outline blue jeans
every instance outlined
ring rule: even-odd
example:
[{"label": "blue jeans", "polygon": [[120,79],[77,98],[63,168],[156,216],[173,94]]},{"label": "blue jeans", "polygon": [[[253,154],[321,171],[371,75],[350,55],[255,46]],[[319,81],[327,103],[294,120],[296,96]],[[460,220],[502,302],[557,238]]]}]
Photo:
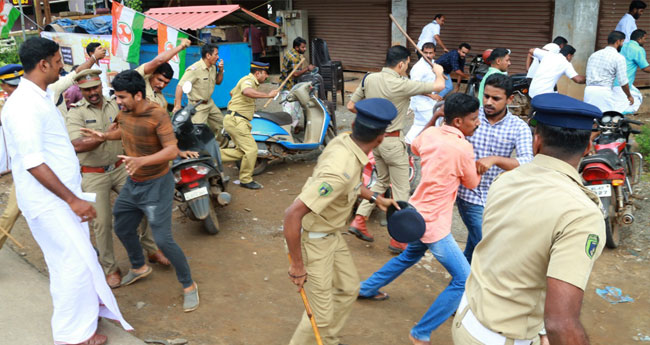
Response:
[{"label": "blue jeans", "polygon": [[389,284],[408,268],[417,263],[423,256],[427,249],[431,251],[435,258],[442,264],[452,277],[450,283],[439,295],[418,323],[411,331],[411,335],[415,338],[422,341],[430,341],[430,333],[447,320],[458,308],[465,286],[465,282],[470,272],[470,266],[464,258],[460,249],[451,234],[438,241],[433,243],[424,243],[418,240],[409,244],[404,252],[390,260],[379,270],[361,284],[360,295],[370,297],[378,294],[379,289]]},{"label": "blue jeans", "polygon": [[445,74],[445,76],[447,79],[445,81],[445,87],[442,91],[438,93],[440,97],[445,97],[448,93],[452,91],[454,87],[453,86],[453,81],[449,74]]},{"label": "blue jeans", "polygon": [[472,257],[474,249],[482,238],[482,222],[484,206],[465,201],[460,198],[457,198],[456,203],[460,216],[468,231],[467,243],[464,252],[467,261],[471,264]]}]

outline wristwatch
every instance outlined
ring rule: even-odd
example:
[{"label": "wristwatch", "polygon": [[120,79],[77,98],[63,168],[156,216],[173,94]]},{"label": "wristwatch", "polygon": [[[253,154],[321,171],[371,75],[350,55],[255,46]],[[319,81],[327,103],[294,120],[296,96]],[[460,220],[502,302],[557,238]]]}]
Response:
[{"label": "wristwatch", "polygon": [[378,192],[374,192],[372,196],[370,197],[369,202],[370,203],[375,203],[379,194]]}]

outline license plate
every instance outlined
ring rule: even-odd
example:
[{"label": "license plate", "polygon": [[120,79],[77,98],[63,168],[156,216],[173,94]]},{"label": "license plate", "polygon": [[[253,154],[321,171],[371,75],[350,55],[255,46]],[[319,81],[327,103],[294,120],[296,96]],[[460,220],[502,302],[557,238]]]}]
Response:
[{"label": "license plate", "polygon": [[201,187],[184,193],[184,197],[186,201],[189,200],[197,198],[204,195],[207,195],[208,193],[207,187]]},{"label": "license plate", "polygon": [[591,185],[585,186],[593,192],[599,197],[611,197],[611,185],[609,184],[603,184],[599,185]]}]

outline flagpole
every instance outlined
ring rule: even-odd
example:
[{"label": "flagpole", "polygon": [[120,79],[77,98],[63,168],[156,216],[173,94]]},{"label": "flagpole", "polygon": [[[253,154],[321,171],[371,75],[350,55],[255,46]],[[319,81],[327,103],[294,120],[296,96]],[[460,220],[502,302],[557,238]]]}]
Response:
[{"label": "flagpole", "polygon": [[22,0],[18,0],[20,12],[21,14],[21,26],[22,32],[23,42],[26,41],[25,25],[24,18],[23,9]]},{"label": "flagpole", "polygon": [[[177,28],[157,19],[147,15],[144,13],[136,11],[131,8],[130,9],[137,13],[139,13],[145,17],[150,19],[154,21],[167,26],[173,29],[183,33],[195,39],[204,43],[208,42],[204,41],[198,37],[187,32]],[[118,1],[116,2],[120,3],[123,7],[124,5]],[[112,0],[107,0],[111,2],[115,2]]]}]

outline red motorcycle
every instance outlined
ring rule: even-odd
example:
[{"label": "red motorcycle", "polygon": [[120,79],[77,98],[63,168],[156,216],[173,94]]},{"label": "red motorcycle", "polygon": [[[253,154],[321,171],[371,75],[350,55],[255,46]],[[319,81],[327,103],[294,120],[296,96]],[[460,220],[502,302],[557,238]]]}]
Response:
[{"label": "red motorcycle", "polygon": [[629,125],[640,125],[644,123],[626,118],[620,113],[611,111],[604,113],[602,117],[598,122],[598,129],[599,135],[594,142],[595,154],[584,157],[580,163],[579,170],[585,182],[585,186],[599,196],[603,206],[606,228],[606,245],[610,248],[615,248],[619,245],[620,237],[620,226],[629,225],[634,222],[634,205],[630,199],[633,191],[631,186],[639,182],[641,175],[643,156],[637,152],[630,152],[629,141],[630,134],[640,134],[639,130],[633,128]]}]

